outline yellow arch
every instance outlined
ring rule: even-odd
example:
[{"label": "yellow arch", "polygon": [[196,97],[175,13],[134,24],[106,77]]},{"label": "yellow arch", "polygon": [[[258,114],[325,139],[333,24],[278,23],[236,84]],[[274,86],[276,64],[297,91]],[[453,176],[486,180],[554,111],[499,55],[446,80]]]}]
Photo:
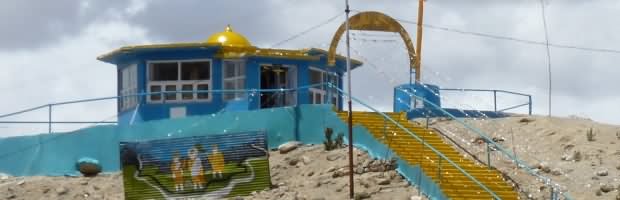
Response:
[{"label": "yellow arch", "polygon": [[[405,44],[408,52],[410,67],[415,69],[415,80],[420,81],[420,66],[416,64],[416,53],[412,41],[404,27],[394,19],[382,13],[373,11],[367,11],[365,12],[361,12],[349,18],[349,26],[350,30],[380,31],[387,32],[395,32],[399,33]],[[336,50],[340,39],[346,30],[346,25],[344,22],[337,30],[331,42],[328,54],[328,65],[335,65]]]}]

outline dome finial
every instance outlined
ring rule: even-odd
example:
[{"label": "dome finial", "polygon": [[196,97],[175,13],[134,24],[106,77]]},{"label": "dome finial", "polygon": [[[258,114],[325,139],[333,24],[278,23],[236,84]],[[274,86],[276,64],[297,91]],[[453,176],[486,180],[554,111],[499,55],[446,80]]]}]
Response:
[{"label": "dome finial", "polygon": [[216,44],[224,46],[246,47],[248,47],[252,46],[250,42],[242,35],[233,31],[231,26],[232,25],[228,24],[223,32],[213,34],[207,39],[206,43],[211,44]]}]

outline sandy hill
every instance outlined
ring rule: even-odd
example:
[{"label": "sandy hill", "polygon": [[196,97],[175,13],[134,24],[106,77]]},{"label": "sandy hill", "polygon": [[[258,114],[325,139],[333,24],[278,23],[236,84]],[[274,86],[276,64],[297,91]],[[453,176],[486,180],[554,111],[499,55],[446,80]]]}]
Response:
[{"label": "sandy hill", "polygon": [[[466,123],[473,125],[488,134],[509,151],[515,152],[518,158],[532,165],[542,175],[549,178],[560,187],[563,191],[567,191],[575,199],[620,199],[620,126],[608,125],[577,117],[562,118],[535,116],[517,116],[506,118],[477,120],[465,119]],[[538,180],[527,174],[522,170],[516,169],[516,165],[496,151],[491,154],[491,163],[515,181],[519,187],[524,198],[536,199],[549,199],[550,190],[542,184],[543,180]],[[486,145],[469,130],[455,121],[438,119],[433,119],[430,123],[431,127],[438,129],[451,138],[448,142],[455,142],[482,161],[487,163]]]}]

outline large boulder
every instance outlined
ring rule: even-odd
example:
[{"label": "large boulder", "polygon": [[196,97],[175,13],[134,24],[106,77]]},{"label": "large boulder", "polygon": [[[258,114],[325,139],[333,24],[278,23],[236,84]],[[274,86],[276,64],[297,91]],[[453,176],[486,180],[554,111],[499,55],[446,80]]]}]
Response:
[{"label": "large boulder", "polygon": [[98,160],[92,158],[86,157],[82,158],[81,158],[77,161],[76,166],[77,170],[81,172],[84,176],[95,176],[102,171],[102,168]]}]

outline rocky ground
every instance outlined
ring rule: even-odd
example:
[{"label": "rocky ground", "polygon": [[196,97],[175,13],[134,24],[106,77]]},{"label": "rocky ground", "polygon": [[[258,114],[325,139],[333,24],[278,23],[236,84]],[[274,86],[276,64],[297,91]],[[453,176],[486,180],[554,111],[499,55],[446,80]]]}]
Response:
[{"label": "rocky ground", "polygon": [[[550,179],[560,189],[576,199],[601,199],[620,200],[620,126],[601,124],[584,118],[551,118],[535,116],[516,116],[507,118],[478,120],[466,119],[467,123],[479,128],[488,134],[508,151],[515,152],[517,157],[530,165],[539,174]],[[255,192],[248,196],[232,199],[327,199],[348,199],[348,177],[346,149],[342,148],[331,151],[325,151],[322,145],[307,146],[305,145],[286,153],[275,151],[270,152],[270,164],[273,188]],[[0,175],[0,199],[123,199],[122,181],[120,174],[106,174],[92,178],[78,177],[9,177]],[[371,160],[365,152],[356,150],[355,154],[357,166],[354,171],[356,194],[358,198],[375,199],[424,199],[417,196],[418,192],[393,170],[394,166],[388,161]],[[517,184],[523,199],[550,199],[550,189],[543,181],[530,175],[496,151],[491,152],[491,163]],[[454,141],[486,164],[486,145],[475,133],[464,128],[455,121],[438,119],[433,119],[429,125],[440,130]],[[462,151],[465,157],[470,157],[466,152]]]},{"label": "rocky ground", "polygon": [[[233,199],[252,199],[315,200],[348,199],[349,189],[348,183],[347,156],[345,148],[337,149],[330,151],[325,151],[323,145],[305,146],[305,145],[283,154],[278,151],[270,152],[270,164],[273,188],[255,192],[249,196],[232,198]],[[9,177],[4,175],[0,176],[0,199],[21,200],[56,199],[70,200],[87,199],[123,199],[122,177],[119,173],[114,174],[100,175],[92,178],[80,177]],[[355,149],[356,163],[361,163],[356,168],[354,175],[356,194],[357,199],[397,200],[426,199],[418,196],[417,190],[411,186],[394,170],[395,166],[390,161],[371,160],[366,153]]]},{"label": "rocky ground", "polygon": [[[349,199],[349,174],[346,148],[338,149],[326,152],[321,144],[313,146],[305,146],[285,154],[271,152],[270,159],[272,182],[277,188],[254,193],[246,199],[303,199],[314,200]],[[355,150],[356,162],[361,164],[354,169],[354,182],[356,199],[399,200],[426,199],[418,196],[417,190],[411,186],[394,170],[395,166],[389,161],[371,160],[364,151]]]},{"label": "rocky ground", "polygon": [[[566,192],[575,199],[603,199],[620,200],[620,126],[615,126],[598,123],[588,119],[576,117],[562,118],[550,118],[538,116],[517,116],[508,118],[477,120],[467,119],[466,123],[479,127],[507,150],[515,153],[518,158],[525,161],[541,175],[550,178],[561,190]],[[496,151],[491,152],[491,163],[518,183],[524,199],[549,199],[550,189],[543,184],[544,180],[537,179],[525,172]],[[435,119],[431,121],[431,126],[440,130],[477,157],[483,162],[487,162],[485,143],[471,131],[469,131],[455,121]]]},{"label": "rocky ground", "polygon": [[116,174],[100,175],[94,178],[78,177],[14,177],[0,176],[0,199],[15,200],[37,200],[60,199],[95,199],[99,200],[110,199],[123,199],[122,178],[118,173]]}]

